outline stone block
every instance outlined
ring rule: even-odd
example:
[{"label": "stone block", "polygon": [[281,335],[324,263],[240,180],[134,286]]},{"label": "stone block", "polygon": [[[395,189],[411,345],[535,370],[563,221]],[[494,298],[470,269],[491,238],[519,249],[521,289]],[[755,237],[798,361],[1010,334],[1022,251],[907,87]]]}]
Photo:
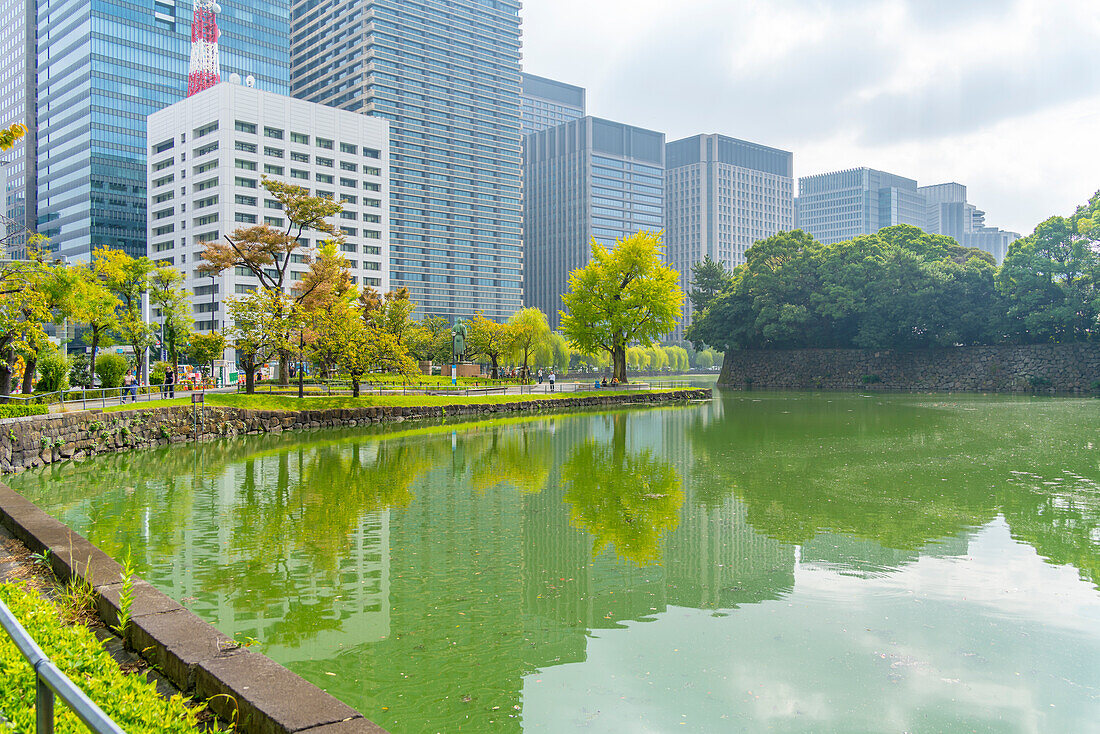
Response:
[{"label": "stone block", "polygon": [[364,718],[356,718],[332,724],[328,724],[304,730],[302,734],[389,734],[383,728]]},{"label": "stone block", "polygon": [[238,713],[237,719],[251,732],[259,734],[279,734],[302,731],[361,717],[358,712],[263,655],[245,652],[236,655],[209,659],[198,664],[195,673],[195,694],[209,702],[212,709],[222,717],[229,718],[235,707]]},{"label": "stone block", "polygon": [[134,618],[128,635],[133,649],[158,669],[182,691],[192,691],[195,687],[195,677],[197,666],[203,661],[240,654],[236,644],[229,638],[187,610],[182,608],[168,612],[149,614]]}]

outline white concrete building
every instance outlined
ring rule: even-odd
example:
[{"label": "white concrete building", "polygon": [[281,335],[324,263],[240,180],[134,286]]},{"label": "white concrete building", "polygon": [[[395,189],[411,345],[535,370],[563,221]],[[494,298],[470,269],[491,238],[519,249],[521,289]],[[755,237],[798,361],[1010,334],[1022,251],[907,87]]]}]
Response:
[{"label": "white concrete building", "polygon": [[[258,280],[241,266],[214,277],[200,273],[202,242],[221,240],[238,228],[262,223],[285,229],[288,224],[277,201],[262,187],[261,176],[304,186],[314,195],[328,196],[343,202],[345,208],[330,220],[347,238],[342,247],[353,281],[385,293],[389,288],[389,127],[387,121],[280,95],[229,80],[149,115],[147,126],[148,163],[147,230],[149,258],[174,265],[185,275],[185,286],[192,294],[196,331],[225,328],[225,296],[245,294],[258,285]],[[328,235],[307,230],[301,238],[308,249],[292,257],[290,286],[307,271],[306,258]]]}]

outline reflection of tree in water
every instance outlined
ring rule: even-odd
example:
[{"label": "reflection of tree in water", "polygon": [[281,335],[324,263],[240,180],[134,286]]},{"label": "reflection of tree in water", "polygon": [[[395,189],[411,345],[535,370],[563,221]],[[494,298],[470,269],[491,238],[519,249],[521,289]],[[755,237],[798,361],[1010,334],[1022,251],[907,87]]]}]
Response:
[{"label": "reflection of tree in water", "polygon": [[549,477],[553,458],[553,448],[552,437],[547,434],[540,423],[531,422],[508,428],[494,427],[488,433],[488,437],[480,442],[475,440],[473,431],[464,434],[463,438],[467,453],[475,448],[480,452],[470,466],[470,483],[475,490],[483,492],[503,484],[508,484],[524,494],[536,494],[544,488]]},{"label": "reflection of tree in water", "polygon": [[760,532],[785,541],[803,545],[825,530],[870,540],[892,549],[916,550],[937,539],[957,536],[1004,514],[1015,536],[1032,544],[1039,553],[1054,563],[1071,563],[1095,583],[1100,576],[1100,495],[1093,481],[1066,469],[1096,469],[1095,450],[1087,448],[1100,442],[1100,427],[1091,415],[1096,403],[1070,400],[1042,401],[970,398],[936,399],[895,396],[869,399],[843,395],[809,400],[796,396],[755,398],[751,395],[725,397],[725,421],[696,425],[691,432],[695,458],[695,489],[711,504],[733,495],[746,504],[749,522]]},{"label": "reflection of tree in water", "polygon": [[659,559],[661,538],[677,526],[684,497],[679,477],[673,466],[648,450],[626,452],[626,414],[613,414],[614,433],[610,445],[587,441],[576,447],[561,468],[562,481],[568,485],[563,499],[571,506],[570,524],[593,535],[593,556],[610,544],[620,556],[643,565]]}]

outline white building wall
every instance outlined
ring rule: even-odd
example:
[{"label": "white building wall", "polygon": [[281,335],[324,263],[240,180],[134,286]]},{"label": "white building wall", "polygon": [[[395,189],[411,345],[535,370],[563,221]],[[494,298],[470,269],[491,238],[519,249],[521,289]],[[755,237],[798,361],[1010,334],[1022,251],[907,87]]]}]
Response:
[{"label": "white building wall", "polygon": [[[263,176],[307,187],[313,195],[327,194],[346,202],[343,211],[328,220],[345,233],[344,251],[354,283],[384,292],[389,290],[389,127],[386,121],[228,82],[224,82],[150,115],[147,124],[148,166],[148,257],[172,264],[184,274],[184,286],[192,295],[196,330],[226,329],[225,297],[244,294],[259,284],[255,277],[238,267],[214,277],[200,273],[202,242],[223,238],[239,227],[266,223],[284,230],[288,223],[274,200],[261,185]],[[306,230],[301,239],[309,244],[301,253],[310,255],[328,234]],[[289,289],[309,268],[304,262],[292,262]]]}]

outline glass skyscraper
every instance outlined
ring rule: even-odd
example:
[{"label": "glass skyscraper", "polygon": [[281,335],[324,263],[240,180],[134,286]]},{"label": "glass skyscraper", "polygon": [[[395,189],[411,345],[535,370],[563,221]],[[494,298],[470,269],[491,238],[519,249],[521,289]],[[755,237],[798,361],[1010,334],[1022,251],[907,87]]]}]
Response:
[{"label": "glass skyscraper", "polygon": [[523,72],[521,76],[521,127],[523,136],[585,116],[585,88],[553,80]]},{"label": "glass skyscraper", "polygon": [[[142,0],[137,3],[102,0],[38,0],[38,101],[38,231],[51,238],[54,251],[76,259],[87,259],[97,247],[110,246],[137,255],[146,255],[146,119],[149,114],[183,98],[186,94],[192,6],[171,0]],[[234,72],[254,75],[259,88],[285,95],[289,88],[288,0],[263,0],[244,3],[227,0],[219,14],[221,71],[223,78]]]},{"label": "glass skyscraper", "polygon": [[0,236],[6,236],[8,255],[18,258],[25,256],[26,230],[34,231],[36,224],[36,128],[35,121],[36,77],[36,36],[34,0],[0,0],[0,87],[5,91],[0,104],[0,127],[7,128],[16,123],[26,125],[27,133],[13,148],[2,154],[3,168],[0,180],[5,200],[0,211],[13,221]]},{"label": "glass skyscraper", "polygon": [[663,228],[665,144],[665,134],[593,117],[586,117],[529,135],[525,141],[525,221],[525,306],[536,306],[546,313],[552,329],[560,324],[561,297],[568,289],[569,272],[589,263],[592,239],[611,247],[617,240],[642,230],[659,231]]},{"label": "glass skyscraper", "polygon": [[419,307],[419,315],[469,316],[480,310],[489,318],[504,319],[521,307],[522,296],[520,82],[520,0],[368,0],[352,4],[323,0],[299,0],[292,5],[291,92],[295,97],[389,119],[391,126],[391,286],[408,288]]}]

